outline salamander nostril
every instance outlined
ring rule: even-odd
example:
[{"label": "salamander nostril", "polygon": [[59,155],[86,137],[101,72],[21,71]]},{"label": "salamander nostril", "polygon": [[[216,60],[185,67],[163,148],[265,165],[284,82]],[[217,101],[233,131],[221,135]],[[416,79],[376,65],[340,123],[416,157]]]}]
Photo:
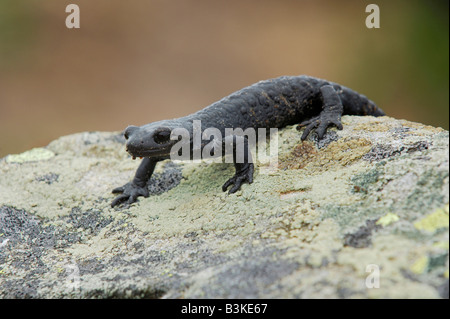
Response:
[{"label": "salamander nostril", "polygon": [[129,126],[125,129],[124,133],[123,133],[126,140],[128,140],[133,133],[140,128],[136,126],[131,126],[133,125]]}]

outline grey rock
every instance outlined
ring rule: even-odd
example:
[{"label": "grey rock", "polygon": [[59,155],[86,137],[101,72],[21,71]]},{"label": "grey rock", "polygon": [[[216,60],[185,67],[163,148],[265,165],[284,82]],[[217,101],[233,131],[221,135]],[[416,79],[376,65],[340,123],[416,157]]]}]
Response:
[{"label": "grey rock", "polygon": [[130,206],[111,209],[112,189],[129,181],[139,163],[126,154],[120,133],[88,132],[61,137],[45,147],[0,159],[0,297],[7,298],[448,298],[449,132],[442,129],[387,117],[378,118],[343,116],[343,131],[331,130],[321,142],[313,136],[303,143],[295,126],[280,130],[278,136],[278,162],[262,159],[258,162],[253,185],[245,184],[239,192],[229,196],[219,188],[233,173],[232,163],[172,163],[168,161],[158,166],[149,187],[151,195]]}]

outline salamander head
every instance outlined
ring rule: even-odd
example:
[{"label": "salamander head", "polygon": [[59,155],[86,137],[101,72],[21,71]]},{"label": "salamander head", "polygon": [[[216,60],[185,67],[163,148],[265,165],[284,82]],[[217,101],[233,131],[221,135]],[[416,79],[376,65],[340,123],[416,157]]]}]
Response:
[{"label": "salamander head", "polygon": [[172,128],[163,121],[145,125],[140,127],[134,126],[128,126],[123,133],[126,140],[126,150],[133,158],[138,157],[153,157],[166,156],[170,154],[170,151],[173,145],[177,143],[177,140],[171,140],[170,137]]}]

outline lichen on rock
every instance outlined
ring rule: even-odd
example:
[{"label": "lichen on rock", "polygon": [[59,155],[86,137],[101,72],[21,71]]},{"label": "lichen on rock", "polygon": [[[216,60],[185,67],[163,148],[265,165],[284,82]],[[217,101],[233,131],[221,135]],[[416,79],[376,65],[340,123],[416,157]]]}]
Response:
[{"label": "lichen on rock", "polygon": [[[380,118],[343,116],[343,131],[330,130],[321,142],[313,134],[303,144],[294,126],[278,131],[278,164],[275,168],[270,162],[256,163],[254,182],[243,186],[236,194],[229,195],[221,191],[221,186],[233,173],[233,164],[181,163],[164,162],[158,165],[149,187],[151,195],[128,207],[111,208],[112,189],[130,181],[139,163],[126,154],[120,133],[88,132],[61,137],[38,151],[19,156],[9,155],[0,162],[0,297],[7,298],[318,298],[448,298],[448,274],[449,132],[441,129],[387,117]],[[368,287],[366,280],[373,265],[379,267],[381,280],[380,288]]]}]

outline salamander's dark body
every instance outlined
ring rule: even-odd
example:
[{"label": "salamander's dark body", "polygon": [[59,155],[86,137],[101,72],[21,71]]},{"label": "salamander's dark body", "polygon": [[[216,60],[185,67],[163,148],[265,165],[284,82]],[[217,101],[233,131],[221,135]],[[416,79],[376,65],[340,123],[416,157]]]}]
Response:
[{"label": "salamander's dark body", "polygon": [[242,89],[199,111],[184,118],[189,121],[196,120],[201,120],[206,127],[224,128],[229,127],[239,127],[244,129],[248,127],[258,128],[262,127],[269,128],[281,128],[289,125],[298,124],[317,115],[322,111],[323,101],[320,88],[329,84],[333,87],[340,99],[344,108],[344,114],[361,115],[385,115],[382,111],[370,100],[354,91],[338,84],[307,76],[284,76],[279,78],[262,81]]},{"label": "salamander's dark body", "polygon": [[[342,129],[340,119],[342,114],[382,116],[384,112],[363,95],[338,84],[309,76],[284,76],[279,78],[262,81],[240,90],[197,112],[182,118],[151,123],[140,127],[130,126],[126,129],[124,134],[127,141],[127,151],[134,157],[145,157],[137,171],[133,181],[112,191],[121,194],[113,201],[112,206],[125,202],[131,203],[135,201],[138,196],[148,196],[147,183],[151,176],[157,162],[169,158],[170,150],[176,141],[170,141],[170,132],[176,128],[183,128],[187,130],[192,138],[193,132],[193,120],[200,120],[202,130],[211,127],[219,129],[225,137],[225,128],[240,128],[244,130],[248,128],[282,128],[288,125],[299,124],[298,128],[305,127],[301,140],[305,139],[314,128],[321,139],[330,125]],[[253,182],[253,164],[251,160],[244,163],[235,163],[236,175],[224,184],[224,192],[232,184],[231,193],[237,191],[243,182]]]}]

